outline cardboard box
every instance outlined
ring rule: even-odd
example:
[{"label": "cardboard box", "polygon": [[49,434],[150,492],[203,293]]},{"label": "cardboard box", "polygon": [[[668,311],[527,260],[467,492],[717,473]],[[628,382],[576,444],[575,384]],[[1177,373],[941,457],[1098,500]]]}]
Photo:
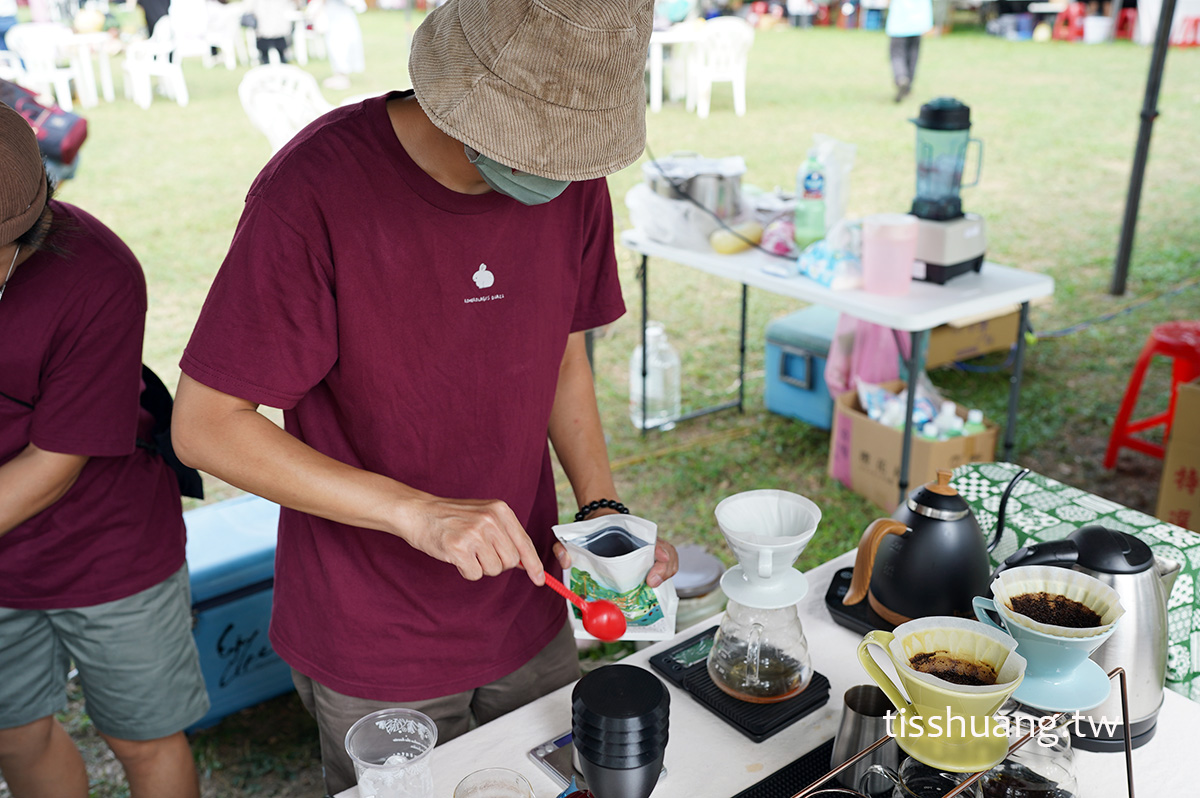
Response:
[{"label": "cardboard box", "polygon": [[[870,419],[860,405],[856,392],[852,391],[835,398],[833,427],[828,474],[890,514],[899,504],[899,480],[904,430],[891,428]],[[957,437],[942,441],[927,440],[913,435],[909,473],[909,491],[936,478],[937,469],[951,469],[969,462],[988,462],[994,459],[999,427],[985,418],[985,431],[974,435]],[[883,386],[897,394],[905,388],[905,383],[897,381]],[[965,420],[967,409],[956,405],[957,414]]]},{"label": "cardboard box", "polygon": [[993,314],[968,318],[942,325],[931,331],[926,358],[926,368],[932,368],[994,352],[1007,350],[1015,343],[1020,319],[1019,304]]},{"label": "cardboard box", "polygon": [[1170,438],[1167,444],[1156,514],[1158,518],[1186,529],[1200,532],[1200,379],[1179,385]]}]

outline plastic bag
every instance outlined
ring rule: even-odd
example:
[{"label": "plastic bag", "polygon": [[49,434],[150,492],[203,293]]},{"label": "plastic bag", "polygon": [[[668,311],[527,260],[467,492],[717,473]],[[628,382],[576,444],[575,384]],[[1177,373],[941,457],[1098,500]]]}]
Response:
[{"label": "plastic bag", "polygon": [[[583,599],[605,599],[614,602],[626,617],[627,630],[622,640],[664,640],[674,636],[678,598],[671,578],[653,589],[644,581],[654,563],[657,528],[653,522],[633,515],[608,515],[580,522],[553,526],[554,533],[567,549],[572,563],[569,574],[564,574],[564,582]],[[579,610],[570,604],[569,614],[575,638],[594,639],[583,627]]]},{"label": "plastic bag", "polygon": [[826,383],[831,396],[835,397],[855,389],[860,380],[875,384],[896,380],[900,374],[900,359],[909,357],[911,342],[908,334],[898,334],[892,329],[841,314],[829,350],[825,371]]},{"label": "plastic bag", "polygon": [[709,237],[719,226],[719,222],[703,209],[686,200],[671,199],[656,193],[643,182],[632,187],[625,196],[625,203],[630,213],[630,220],[634,227],[653,241],[699,251],[711,251]]},{"label": "plastic bag", "polygon": [[823,239],[807,246],[800,256],[797,268],[799,274],[806,276],[824,286],[836,290],[852,289],[861,285],[861,265],[859,259],[841,250],[831,247],[828,241]]},{"label": "plastic bag", "polygon": [[[903,428],[907,406],[907,388],[896,394],[879,385],[858,379],[857,388],[860,405],[871,419],[892,428]],[[918,377],[916,397],[913,410],[913,423],[919,429],[934,419],[943,399],[925,372]]]},{"label": "plastic bag", "polygon": [[855,145],[844,142],[823,134],[814,134],[813,139],[818,158],[825,167],[825,184],[824,189],[825,211],[825,225],[827,233],[844,218],[849,190],[850,178],[855,159],[856,151]]}]

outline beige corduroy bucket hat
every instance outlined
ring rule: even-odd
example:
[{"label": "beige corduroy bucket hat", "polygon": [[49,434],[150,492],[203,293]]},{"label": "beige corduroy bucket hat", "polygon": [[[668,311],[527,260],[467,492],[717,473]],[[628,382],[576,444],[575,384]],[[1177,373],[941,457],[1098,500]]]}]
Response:
[{"label": "beige corduroy bucket hat", "polygon": [[581,180],[609,175],[637,160],[645,146],[645,94],[643,74],[652,24],[653,0],[452,0],[430,13],[414,34],[408,67],[417,99],[429,118],[442,131],[492,159],[514,169],[557,180]]},{"label": "beige corduroy bucket hat", "polygon": [[35,132],[24,117],[7,105],[0,103],[0,245],[9,244],[31,229],[45,208],[47,186],[45,172]]}]

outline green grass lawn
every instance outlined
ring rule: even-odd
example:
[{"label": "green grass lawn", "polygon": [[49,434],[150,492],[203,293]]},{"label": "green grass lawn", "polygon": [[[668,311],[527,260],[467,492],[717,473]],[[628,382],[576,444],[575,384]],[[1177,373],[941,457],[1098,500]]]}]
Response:
[{"label": "green grass lawn", "polygon": [[[1200,290],[1191,288],[1118,312],[1195,280],[1200,242],[1200,50],[1173,48],[1168,54],[1126,297],[1108,295],[1151,51],[1123,41],[1103,46],[1003,41],[960,26],[950,35],[925,39],[913,94],[902,104],[893,104],[886,36],[879,32],[781,28],[760,32],[750,57],[747,116],[735,117],[727,85],[715,88],[711,116],[703,121],[671,102],[648,118],[648,150],[658,155],[691,150],[707,156],[743,155],[749,168],[743,181],[763,188],[790,187],[815,134],[826,134],[856,146],[847,214],[907,210],[915,188],[913,124],[920,103],[945,94],[972,106],[973,135],[985,142],[980,185],[964,190],[964,206],[987,219],[990,260],[1051,275],[1057,283],[1054,297],[1033,307],[1032,326],[1042,334],[1118,314],[1065,336],[1040,340],[1028,351],[1016,458],[1039,471],[1151,511],[1160,464],[1139,455],[1124,455],[1116,473],[1103,472],[1098,461],[1131,366],[1152,324],[1171,319],[1200,318]],[[151,295],[145,359],[173,387],[178,379],[178,359],[235,227],[247,187],[270,155],[266,139],[252,128],[239,104],[236,87],[245,69],[204,68],[195,58],[184,63],[192,102],[184,109],[158,96],[146,111],[122,100],[86,111],[90,130],[77,177],[59,195],[97,214],[129,244],[145,266]],[[827,477],[828,433],[763,411],[763,332],[770,320],[795,309],[795,302],[751,291],[745,414],[719,413],[642,437],[627,420],[628,359],[637,339],[640,310],[633,253],[618,251],[629,312],[595,342],[597,390],[623,501],[636,513],[656,521],[667,540],[701,542],[729,561],[711,512],[721,497],[764,486],[792,490],[814,499],[823,509],[823,523],[800,564],[805,568],[852,547],[867,522],[884,513]],[[652,317],[663,322],[684,362],[685,410],[734,397],[737,387],[738,286],[658,261],[651,270]],[[199,736],[194,744],[206,775],[206,795],[301,795],[292,774],[312,765],[312,738],[275,731],[274,720],[303,724],[293,705],[274,702]],[[361,17],[369,68],[347,92],[326,92],[329,99],[406,87],[408,22],[402,12],[371,11]],[[932,378],[947,395],[1003,421],[1009,381],[1007,371],[981,374],[941,369]],[[641,179],[641,160],[610,179],[618,230],[630,227],[623,195]],[[1167,380],[1165,368],[1152,370],[1149,393],[1161,396]],[[124,794],[98,775],[95,796]],[[210,483],[210,500],[233,495],[232,488]],[[559,499],[564,515],[576,509],[565,485]],[[330,74],[327,61],[308,64],[318,79]]]}]

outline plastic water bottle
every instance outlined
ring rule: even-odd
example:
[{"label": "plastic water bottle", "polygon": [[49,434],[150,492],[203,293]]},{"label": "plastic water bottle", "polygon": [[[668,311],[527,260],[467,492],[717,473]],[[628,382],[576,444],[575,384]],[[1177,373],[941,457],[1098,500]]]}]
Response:
[{"label": "plastic water bottle", "polygon": [[955,403],[949,401],[945,401],[941,404],[939,413],[935,420],[939,440],[962,436],[965,424],[962,418],[957,415]]},{"label": "plastic water bottle", "polygon": [[681,415],[681,366],[679,356],[671,346],[662,325],[656,322],[648,322],[646,329],[646,346],[648,354],[646,358],[645,401],[643,405],[642,386],[643,350],[641,344],[635,348],[630,361],[630,418],[634,426],[639,429],[655,428],[666,430],[674,428],[674,419]]},{"label": "plastic water bottle", "polygon": [[968,410],[967,418],[964,427],[963,434],[966,436],[978,434],[986,430],[982,409],[973,408]]},{"label": "plastic water bottle", "polygon": [[825,176],[824,167],[818,158],[815,149],[811,149],[806,160],[797,173],[796,204],[794,219],[795,243],[802,249],[825,237]]}]

